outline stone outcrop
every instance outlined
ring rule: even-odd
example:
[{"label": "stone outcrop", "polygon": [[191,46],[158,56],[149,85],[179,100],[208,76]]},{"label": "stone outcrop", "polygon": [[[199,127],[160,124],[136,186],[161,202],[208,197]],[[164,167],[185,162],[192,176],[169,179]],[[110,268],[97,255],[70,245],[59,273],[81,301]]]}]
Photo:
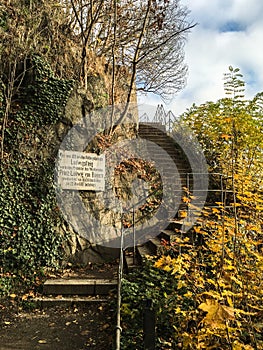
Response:
[{"label": "stone outcrop", "polygon": [[[85,119],[85,125],[84,129],[86,134],[94,134],[94,130],[98,131],[91,141],[87,143],[86,140],[74,140],[76,148],[80,147],[82,152],[101,153],[123,140],[131,139],[136,137],[137,129],[137,115],[136,108],[132,107],[132,123],[129,115],[129,123],[125,125],[115,126],[114,131],[110,134],[111,124],[118,119],[124,107],[117,104],[114,110],[114,117],[112,121],[111,109],[108,105],[107,88],[109,88],[109,77],[95,76],[88,79],[88,90],[76,87],[72,92],[67,102],[63,116],[55,128],[55,134],[52,143],[56,145],[56,149],[60,148],[63,141],[69,130],[73,128],[78,124],[80,120]],[[82,201],[85,208],[101,223],[101,227],[91,222],[87,222],[85,213],[77,212],[70,218],[66,218],[66,223],[58,228],[59,233],[66,237],[64,248],[67,260],[76,265],[85,265],[89,263],[99,263],[119,256],[119,249],[108,248],[101,244],[94,243],[92,237],[102,237],[102,242],[105,236],[116,238],[116,233],[114,227],[120,230],[120,214],[116,211],[105,208],[97,194],[91,191],[76,191],[75,197]],[[106,187],[103,202],[107,201],[107,193],[112,192],[115,187],[121,187],[123,192],[123,184],[114,184],[114,178],[112,183],[106,183]],[[118,95],[118,102],[125,102],[125,94],[120,85],[115,90]],[[71,201],[74,208],[74,195],[65,193],[66,196],[71,196],[71,199],[66,199],[69,204],[65,211],[73,211],[69,208]],[[84,227],[81,233],[77,231],[75,226]],[[111,194],[108,201],[112,201],[112,193]],[[126,183],[128,179],[124,179]],[[107,230],[108,232],[101,232]]]}]

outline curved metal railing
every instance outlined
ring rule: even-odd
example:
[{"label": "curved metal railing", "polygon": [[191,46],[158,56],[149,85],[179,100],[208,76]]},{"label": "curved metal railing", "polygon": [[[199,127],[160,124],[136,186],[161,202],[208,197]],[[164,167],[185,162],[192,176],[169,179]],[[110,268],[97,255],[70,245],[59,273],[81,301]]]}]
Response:
[{"label": "curved metal railing", "polygon": [[170,111],[166,112],[163,106],[164,105],[158,105],[155,112],[154,116],[152,117],[145,113],[139,118],[139,122],[144,123],[152,123],[161,124],[159,125],[165,126],[165,130],[168,134],[172,133],[173,129],[173,126],[177,119],[174,114]]}]

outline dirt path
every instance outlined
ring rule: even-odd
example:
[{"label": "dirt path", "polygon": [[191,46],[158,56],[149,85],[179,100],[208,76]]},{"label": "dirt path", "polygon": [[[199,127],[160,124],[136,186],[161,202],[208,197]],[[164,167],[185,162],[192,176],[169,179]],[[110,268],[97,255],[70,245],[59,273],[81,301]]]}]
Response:
[{"label": "dirt path", "polygon": [[114,311],[110,307],[108,303],[87,305],[79,307],[64,308],[59,307],[43,310],[37,310],[26,312],[15,308],[17,306],[4,305],[0,303],[0,350],[84,350],[88,349],[105,350],[110,350],[114,341],[115,331],[115,322]]},{"label": "dirt path", "polygon": [[[112,346],[115,342],[115,335],[116,319],[115,315],[116,309],[114,301],[115,295],[107,296],[105,302],[96,302],[83,304],[66,308],[62,306],[43,309],[35,309],[31,311],[25,311],[16,300],[0,300],[0,350],[85,350],[89,349],[98,350],[112,350]],[[69,267],[57,273],[51,274],[46,278],[116,278],[118,267],[118,262],[114,262],[97,266],[90,266],[86,268],[73,269]]]}]

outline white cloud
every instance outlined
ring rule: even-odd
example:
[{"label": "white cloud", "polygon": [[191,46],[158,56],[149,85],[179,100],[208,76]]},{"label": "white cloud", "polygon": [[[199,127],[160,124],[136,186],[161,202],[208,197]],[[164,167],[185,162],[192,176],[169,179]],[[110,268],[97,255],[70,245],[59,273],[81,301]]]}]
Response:
[{"label": "white cloud", "polygon": [[230,21],[236,21],[242,24],[250,25],[254,22],[261,22],[262,20],[263,2],[259,0],[250,0],[248,5],[247,0],[213,0],[209,1],[205,0],[181,0],[181,4],[187,6],[191,12],[191,17],[202,26],[206,28],[219,28],[223,24]]},{"label": "white cloud", "polygon": [[[186,6],[191,10],[190,17],[193,21],[200,23],[192,31],[189,35],[185,50],[185,60],[189,67],[189,71],[186,88],[177,95],[167,107],[173,110],[177,115],[183,112],[194,103],[199,104],[209,101],[215,101],[224,96],[223,83],[223,74],[228,71],[228,66],[239,67],[247,84],[246,90],[248,99],[263,90],[263,49],[262,45],[263,31],[263,1],[257,0],[250,0],[249,4],[246,0],[181,0],[181,4]],[[161,100],[148,96],[146,102],[156,104],[161,103]]]}]

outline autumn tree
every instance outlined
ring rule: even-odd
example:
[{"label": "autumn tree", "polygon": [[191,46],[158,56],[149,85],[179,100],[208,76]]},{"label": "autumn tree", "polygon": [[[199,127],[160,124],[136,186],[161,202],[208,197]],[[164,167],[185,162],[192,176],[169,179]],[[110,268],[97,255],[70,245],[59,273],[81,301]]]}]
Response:
[{"label": "autumn tree", "polygon": [[[245,100],[244,95],[244,82],[239,70],[229,67],[229,71],[225,76],[225,85],[226,97],[216,102],[208,102],[200,106],[193,105],[182,117],[182,121],[188,124],[198,138],[203,147],[210,167],[211,178],[214,172],[221,173],[224,180],[221,186],[221,193],[211,206],[208,203],[190,233],[176,237],[173,244],[167,247],[167,253],[155,262],[156,267],[174,276],[178,295],[174,325],[176,332],[176,339],[180,344],[180,348],[187,349],[250,349],[263,349],[263,343],[261,323],[262,313],[261,301],[262,295],[262,281],[261,277],[263,269],[262,240],[263,209],[262,190],[262,161],[263,157],[262,128],[262,93],[257,94],[252,100]],[[174,299],[169,294],[167,304]],[[190,235],[192,244],[188,244]]]},{"label": "autumn tree", "polygon": [[[223,189],[225,192],[225,203],[221,203],[223,206],[227,204],[232,206],[232,213],[235,223],[235,235],[234,240],[235,242],[240,231],[248,229],[247,234],[256,237],[261,230],[262,220],[262,196],[263,176],[262,169],[263,155],[262,128],[263,126],[262,93],[258,93],[251,101],[244,98],[244,90],[245,84],[239,69],[229,66],[229,72],[225,74],[225,87],[226,97],[214,103],[209,102],[198,107],[194,105],[182,116],[182,120],[188,124],[195,133],[203,147],[209,164],[211,173],[221,173],[224,180]],[[254,229],[250,232],[252,226]]]},{"label": "autumn tree", "polygon": [[231,176],[232,172],[243,174],[245,176],[252,176],[257,186],[262,179],[262,111],[262,93],[258,93],[252,100],[245,100],[244,95],[244,82],[238,68],[234,70],[231,66],[229,72],[225,76],[225,85],[226,97],[221,99],[216,102],[208,102],[198,106],[194,105],[186,112],[182,116],[182,121],[186,123],[196,135],[204,150],[211,172],[220,172],[227,176]]}]

